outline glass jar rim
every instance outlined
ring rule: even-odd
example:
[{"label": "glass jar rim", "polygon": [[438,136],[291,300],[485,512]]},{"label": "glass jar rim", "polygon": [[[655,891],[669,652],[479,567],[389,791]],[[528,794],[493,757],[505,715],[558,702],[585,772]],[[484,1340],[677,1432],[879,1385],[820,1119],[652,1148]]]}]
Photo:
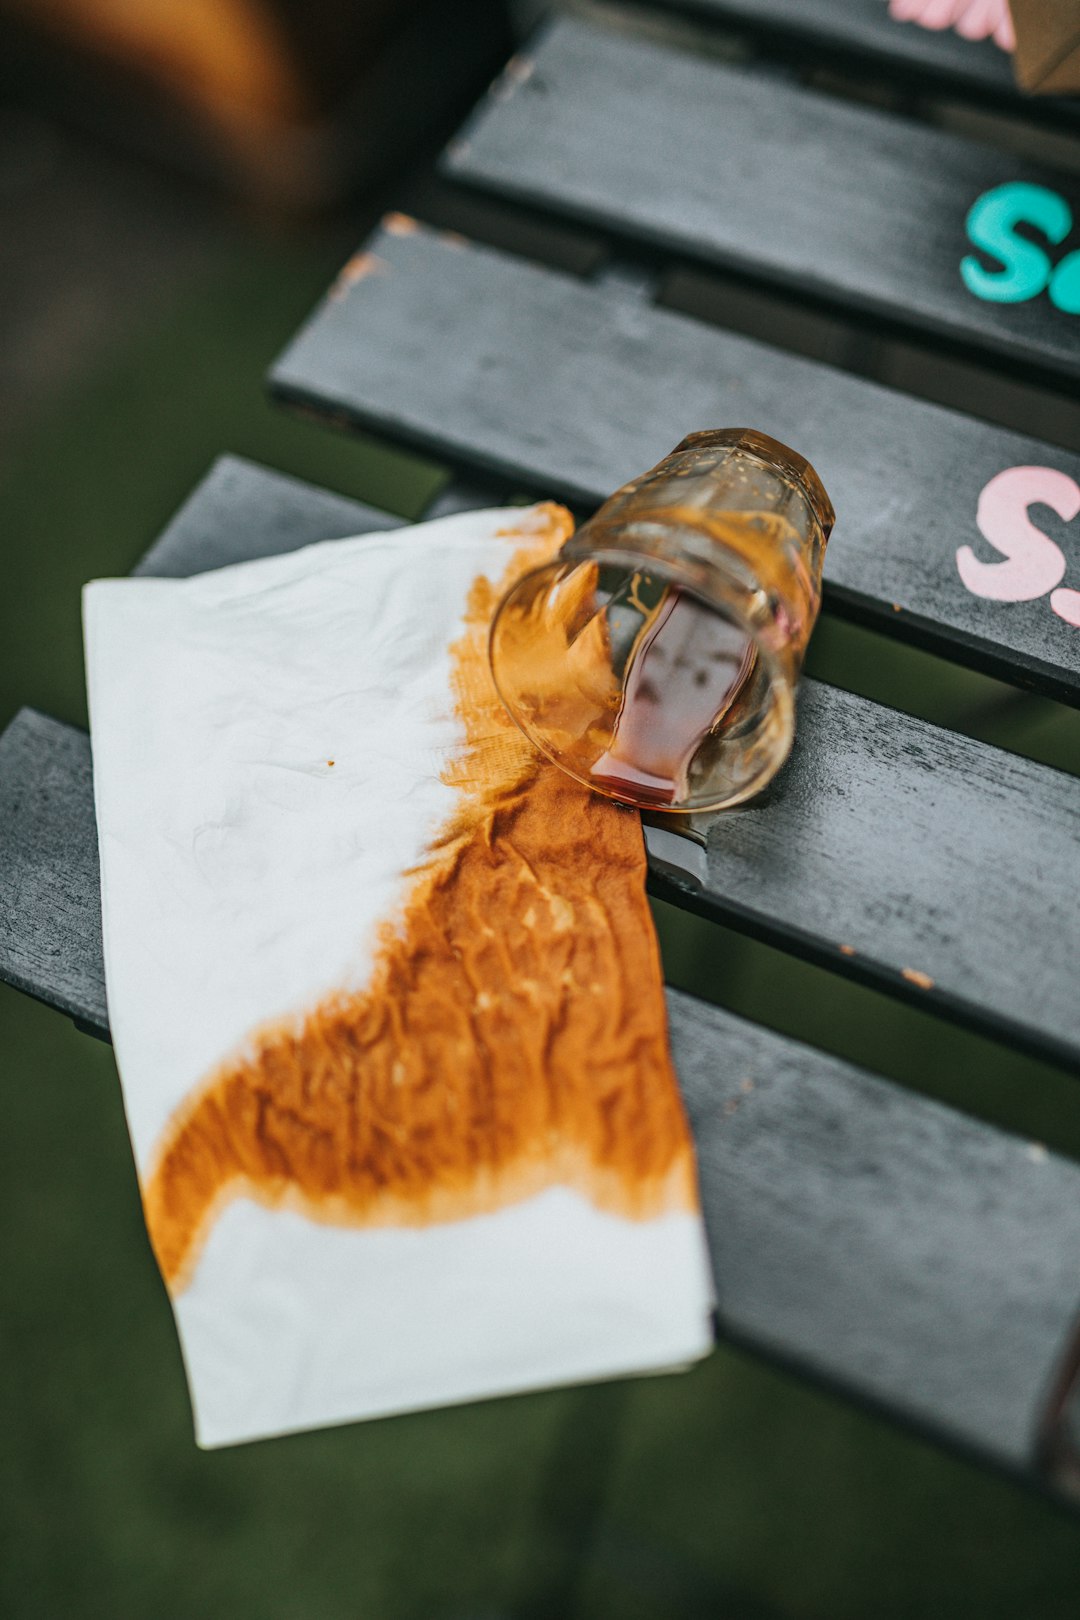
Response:
[{"label": "glass jar rim", "polygon": [[770,466],[778,465],[798,482],[827,540],[835,523],[835,510],[820,478],[811,462],[782,442],[756,429],[747,428],[702,429],[687,435],[670,454],[674,457],[687,451],[726,447],[739,449]]}]

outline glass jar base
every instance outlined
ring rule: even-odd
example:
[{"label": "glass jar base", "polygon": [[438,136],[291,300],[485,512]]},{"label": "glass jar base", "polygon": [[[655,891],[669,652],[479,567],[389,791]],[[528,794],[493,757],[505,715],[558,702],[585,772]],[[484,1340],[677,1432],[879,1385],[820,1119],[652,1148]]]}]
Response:
[{"label": "glass jar base", "polygon": [[562,559],[524,578],[504,600],[492,630],[491,661],[500,696],[522,731],[546,757],[603,795],[629,805],[672,813],[714,809],[742,801],[763,786],[788,754],[793,730],[790,693],[750,630],[655,572]]}]

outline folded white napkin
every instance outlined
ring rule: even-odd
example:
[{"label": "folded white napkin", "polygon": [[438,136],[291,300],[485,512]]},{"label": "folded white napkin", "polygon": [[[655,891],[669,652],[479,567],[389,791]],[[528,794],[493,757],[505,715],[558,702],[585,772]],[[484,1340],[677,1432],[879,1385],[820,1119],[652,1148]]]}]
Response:
[{"label": "folded white napkin", "polygon": [[327,543],[185,580],[100,580],[85,588],[84,613],[110,1020],[150,1234],[174,1304],[202,1446],[507,1392],[685,1363],[707,1353],[712,1296],[689,1139],[667,1053],[659,963],[645,904],[640,824],[535,758],[500,709],[484,661],[490,608],[508,579],[557,548],[568,527],[559,507],[463,514],[409,530]]}]

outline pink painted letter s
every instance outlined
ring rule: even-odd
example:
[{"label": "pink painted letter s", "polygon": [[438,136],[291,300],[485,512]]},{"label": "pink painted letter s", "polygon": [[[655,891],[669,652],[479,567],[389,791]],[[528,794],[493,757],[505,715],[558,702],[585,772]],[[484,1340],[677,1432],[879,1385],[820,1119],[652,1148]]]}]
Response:
[{"label": "pink painted letter s", "polygon": [[1067,522],[1080,515],[1080,485],[1070,476],[1049,467],[1017,466],[997,474],[982,490],[977,507],[977,525],[982,535],[1001,555],[1003,560],[987,563],[979,560],[970,546],[961,546],[955,554],[960,577],[969,591],[983,598],[1006,602],[1030,601],[1055,590],[1066,572],[1066,560],[1059,547],[1030,521],[1027,508],[1036,503],[1047,505]]}]

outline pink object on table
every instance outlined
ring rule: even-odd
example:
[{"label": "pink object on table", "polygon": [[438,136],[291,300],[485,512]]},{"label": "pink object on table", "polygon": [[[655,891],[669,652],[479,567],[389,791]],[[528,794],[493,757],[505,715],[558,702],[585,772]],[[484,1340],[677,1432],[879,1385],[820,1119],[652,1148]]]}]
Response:
[{"label": "pink object on table", "polygon": [[[1000,556],[1000,560],[982,562],[968,544],[960,547],[955,558],[961,579],[970,592],[985,599],[1009,602],[1032,601],[1060,587],[1068,563],[1059,546],[1030,520],[1029,507],[1044,504],[1069,523],[1080,514],[1080,484],[1054,467],[1018,466],[999,472],[984,488],[979,498],[976,521],[980,532]],[[1059,616],[1075,622],[1051,600]],[[1076,591],[1055,593],[1071,599]]]},{"label": "pink object on table", "polygon": [[1051,593],[1050,602],[1053,610],[1062,620],[1080,629],[1080,591],[1063,587]]},{"label": "pink object on table", "polygon": [[929,30],[940,31],[951,27],[960,36],[970,40],[993,39],[1002,50],[1012,52],[1015,47],[1015,34],[1007,0],[889,0],[889,14],[896,21],[914,23]]}]

